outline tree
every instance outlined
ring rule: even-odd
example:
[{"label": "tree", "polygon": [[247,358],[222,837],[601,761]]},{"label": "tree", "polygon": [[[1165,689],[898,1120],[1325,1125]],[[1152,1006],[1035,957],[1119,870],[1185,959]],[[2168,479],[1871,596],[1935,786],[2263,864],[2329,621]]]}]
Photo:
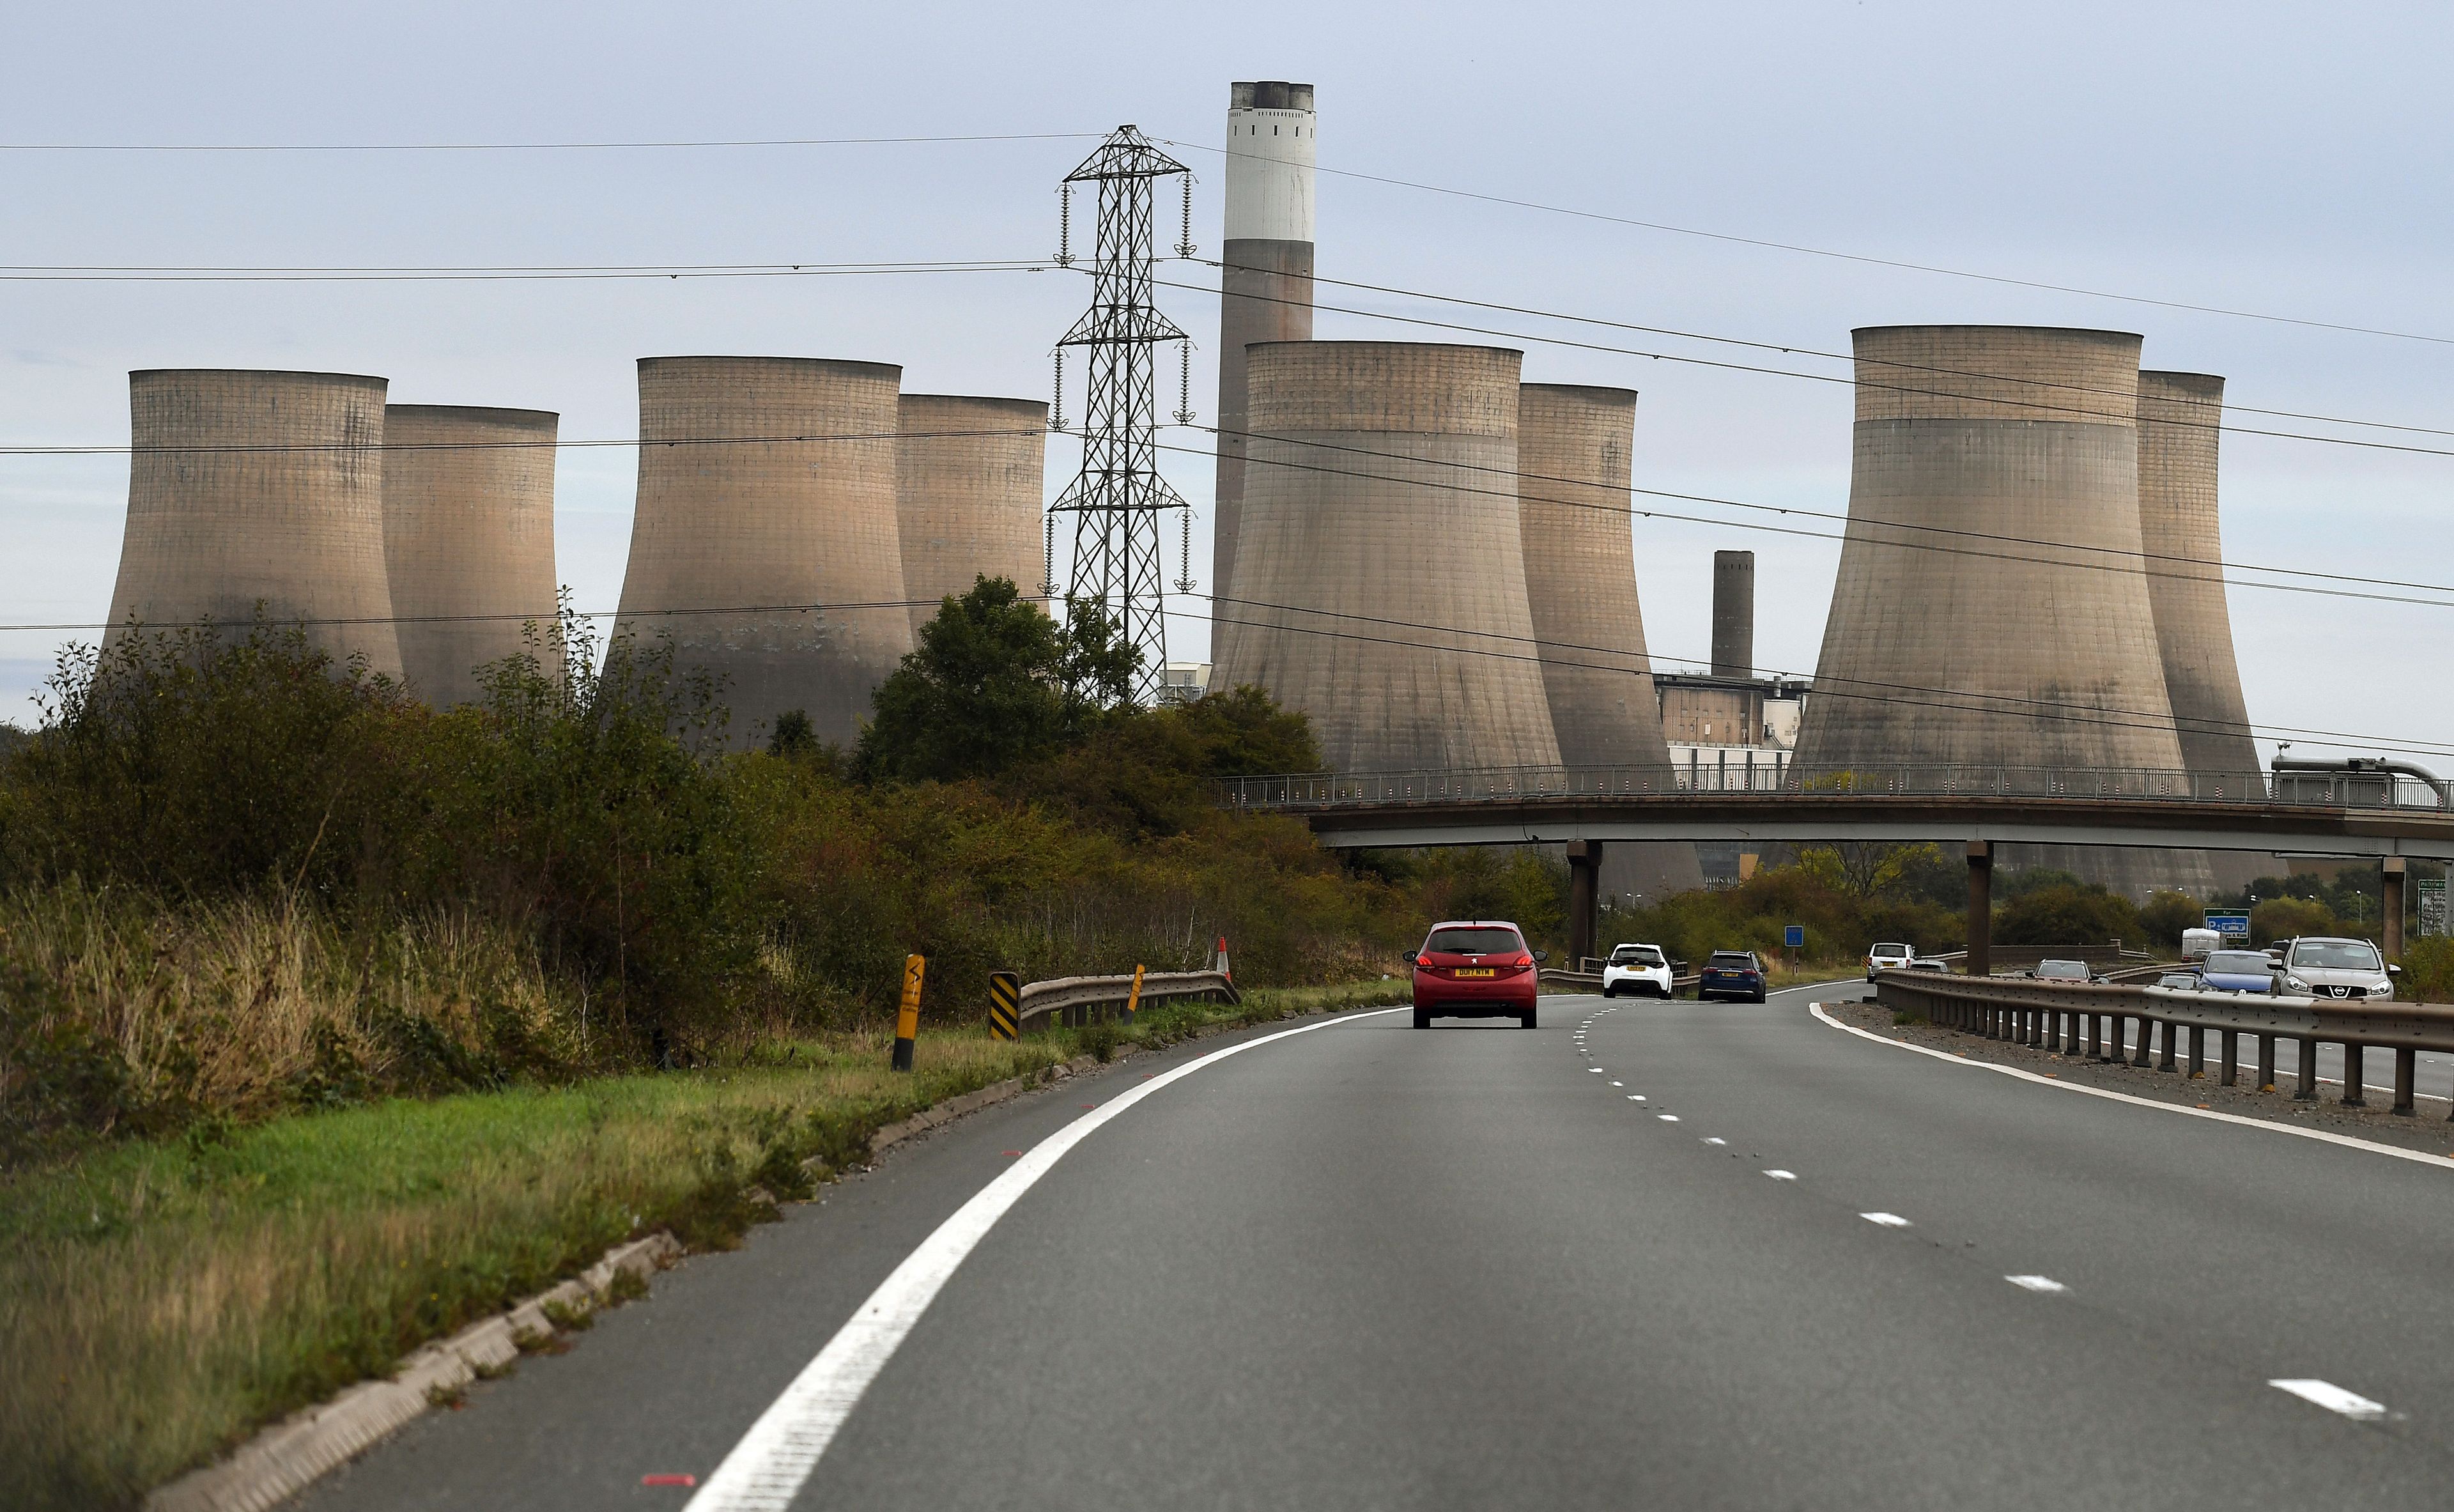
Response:
[{"label": "tree", "polygon": [[1119,710],[1128,709],[1140,652],[1121,639],[1112,619],[1096,604],[1073,603],[1062,625],[1021,597],[1012,579],[981,577],[969,592],[945,598],[937,615],[920,630],[917,646],[876,691],[874,720],[863,733],[857,750],[858,772],[872,780],[918,781],[994,776],[1076,744]]},{"label": "tree", "polygon": [[1899,891],[1941,857],[1938,847],[1931,844],[1842,842],[1802,848],[1799,854],[1798,868],[1835,891],[1861,898],[1870,898]]},{"label": "tree", "polygon": [[2150,942],[2164,947],[2178,950],[2184,930],[2203,927],[2204,910],[2196,899],[2183,893],[2166,890],[2154,892],[2139,916]]},{"label": "tree", "polygon": [[2114,938],[2135,941],[2142,937],[2142,924],[2138,911],[2126,899],[2097,888],[2059,884],[2032,890],[1998,910],[1993,924],[1994,940],[2003,944],[2042,945],[2100,944]]}]

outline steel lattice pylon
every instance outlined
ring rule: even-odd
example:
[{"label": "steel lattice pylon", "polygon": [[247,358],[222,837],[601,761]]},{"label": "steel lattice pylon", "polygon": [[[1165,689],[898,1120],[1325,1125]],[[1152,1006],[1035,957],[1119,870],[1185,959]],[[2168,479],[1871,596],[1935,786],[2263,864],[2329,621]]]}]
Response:
[{"label": "steel lattice pylon", "polygon": [[1078,476],[1050,510],[1058,513],[1075,515],[1075,546],[1067,597],[1075,602],[1098,603],[1144,657],[1135,691],[1139,701],[1155,701],[1166,656],[1159,514],[1187,505],[1156,469],[1156,345],[1187,338],[1154,304],[1155,179],[1189,172],[1129,125],[1121,127],[1063,182],[1098,184],[1094,302],[1060,342],[1056,424],[1062,426],[1062,348],[1087,348],[1087,388],[1081,426],[1082,464]]}]

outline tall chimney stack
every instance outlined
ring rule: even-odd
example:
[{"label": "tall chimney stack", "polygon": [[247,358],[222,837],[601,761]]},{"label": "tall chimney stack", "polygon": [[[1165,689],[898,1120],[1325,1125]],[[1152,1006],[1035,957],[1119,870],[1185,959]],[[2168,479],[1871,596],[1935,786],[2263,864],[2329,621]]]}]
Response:
[{"label": "tall chimney stack", "polygon": [[1713,676],[1729,678],[1752,678],[1754,675],[1755,554],[1750,551],[1717,551],[1714,555],[1711,655]]}]

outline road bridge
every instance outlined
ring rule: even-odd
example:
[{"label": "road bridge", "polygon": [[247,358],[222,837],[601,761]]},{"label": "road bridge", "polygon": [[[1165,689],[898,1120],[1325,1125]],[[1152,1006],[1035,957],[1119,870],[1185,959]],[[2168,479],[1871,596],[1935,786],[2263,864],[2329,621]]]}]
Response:
[{"label": "road bridge", "polygon": [[2008,843],[2248,851],[2377,859],[2385,873],[2388,955],[2401,953],[2401,892],[2406,859],[2454,860],[2454,815],[2438,793],[2389,784],[2311,783],[2284,776],[1999,767],[1907,766],[1826,774],[1786,773],[1781,782],[1733,788],[1691,788],[1675,768],[1520,768],[1470,771],[1282,776],[1221,779],[1217,789],[1220,804],[1239,813],[1278,813],[1302,817],[1322,845],[1338,849],[1567,842],[1572,872],[1571,951],[1591,954],[1599,848],[1615,840],[1784,842],[1966,842],[1969,861],[1970,970],[1987,969],[1993,847]]}]

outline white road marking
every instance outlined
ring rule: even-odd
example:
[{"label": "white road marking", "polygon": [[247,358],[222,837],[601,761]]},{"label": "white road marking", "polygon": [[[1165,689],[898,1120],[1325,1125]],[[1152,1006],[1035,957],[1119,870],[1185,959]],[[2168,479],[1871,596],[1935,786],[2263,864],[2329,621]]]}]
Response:
[{"label": "white road marking", "polygon": [[2033,1292],[2045,1293],[2066,1293],[2069,1289],[2066,1285],[2042,1275],[2007,1275],[2004,1279],[2013,1284]]},{"label": "white road marking", "polygon": [[1861,1214],[1861,1219],[1881,1226],[1893,1227],[1905,1227],[1912,1226],[1911,1221],[1898,1215],[1886,1212],[1869,1212]]},{"label": "white road marking", "polygon": [[1727,1142],[1724,1139],[1718,1137],[1706,1137],[1700,1141],[1713,1146],[1724,1146]]},{"label": "white road marking", "polygon": [[1619,1088],[1623,1087],[1623,1082],[1616,1079],[1609,1084],[1615,1088]]},{"label": "white road marking", "polygon": [[1793,1172],[1782,1169],[1765,1169],[1762,1174],[1777,1180],[1793,1181],[1798,1179]]},{"label": "white road marking", "polygon": [[1874,1043],[1921,1055],[1953,1065],[1994,1072],[2042,1086],[2203,1119],[2209,1119],[2359,1149],[2454,1172],[2454,1159],[2396,1147],[2340,1134],[2159,1100],[2042,1076],[2016,1067],[1977,1060],[1879,1035],[1834,1019],[1820,1003],[1809,1003],[1810,1013],[1828,1026]]},{"label": "white road marking", "polygon": [[1630,1094],[1627,1099],[1633,1101],[1643,1102],[1647,1100],[1643,1095],[1638,1094]]},{"label": "white road marking", "polygon": [[1291,1037],[1410,1009],[1397,1008],[1358,1013],[1264,1036],[1213,1052],[1124,1091],[1044,1139],[949,1217],[896,1267],[752,1426],[685,1506],[687,1512],[785,1512],[869,1387],[964,1260],[1012,1206],[1082,1139],[1138,1101],[1172,1083],[1230,1057]]},{"label": "white road marking", "polygon": [[1589,1068],[1592,1074],[1604,1074],[1604,1068],[1597,1067]]},{"label": "white road marking", "polygon": [[1678,1116],[1667,1114],[1661,1114],[1657,1117],[1662,1121],[1680,1121]]},{"label": "white road marking", "polygon": [[2389,1415],[2385,1406],[2325,1381],[2313,1379],[2276,1379],[2267,1383],[2323,1408],[2359,1421],[2378,1421]]}]

